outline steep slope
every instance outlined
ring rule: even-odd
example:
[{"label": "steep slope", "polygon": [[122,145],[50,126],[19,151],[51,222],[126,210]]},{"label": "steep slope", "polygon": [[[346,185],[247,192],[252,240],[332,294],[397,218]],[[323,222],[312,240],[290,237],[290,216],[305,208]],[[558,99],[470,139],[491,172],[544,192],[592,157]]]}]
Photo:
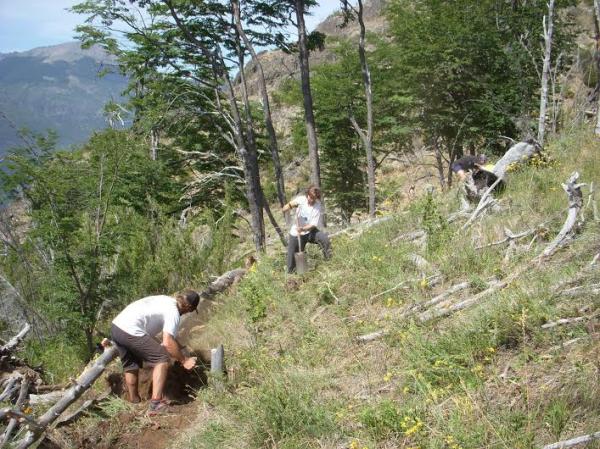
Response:
[{"label": "steep slope", "polygon": [[127,82],[126,78],[118,74],[114,59],[110,58],[98,47],[83,51],[77,42],[73,42],[56,46],[37,48],[27,52],[0,55],[0,111],[4,117],[0,117],[0,155],[9,147],[21,144],[15,129],[26,127],[37,132],[53,129],[57,131],[60,145],[66,145],[83,142],[94,130],[107,126],[102,112],[105,103],[111,99],[119,100]]}]

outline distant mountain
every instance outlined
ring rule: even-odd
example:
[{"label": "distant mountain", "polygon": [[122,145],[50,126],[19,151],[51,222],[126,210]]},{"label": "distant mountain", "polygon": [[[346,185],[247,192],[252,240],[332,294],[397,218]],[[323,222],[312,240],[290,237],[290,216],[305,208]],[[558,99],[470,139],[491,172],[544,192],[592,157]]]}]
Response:
[{"label": "distant mountain", "polygon": [[115,59],[107,54],[99,47],[94,47],[88,50],[81,49],[78,41],[54,46],[37,48],[29,51],[0,54],[0,155],[4,154],[8,148],[21,144],[14,127],[21,128],[25,127],[34,131],[42,132],[48,129],[57,130],[60,146],[66,146],[84,142],[93,131],[106,127],[107,123],[103,115],[103,108],[106,102],[112,100],[118,101],[127,84],[127,79],[118,73]]}]

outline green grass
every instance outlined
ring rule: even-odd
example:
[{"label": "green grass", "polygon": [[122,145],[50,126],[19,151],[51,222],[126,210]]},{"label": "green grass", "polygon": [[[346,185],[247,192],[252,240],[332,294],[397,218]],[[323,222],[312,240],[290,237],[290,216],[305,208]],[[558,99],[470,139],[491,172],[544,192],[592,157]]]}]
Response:
[{"label": "green grass", "polygon": [[[587,295],[566,299],[554,291],[559,282],[587,273],[581,283],[600,282],[597,271],[583,271],[599,250],[600,229],[586,210],[586,223],[573,242],[541,265],[533,265],[507,287],[484,298],[481,303],[456,314],[423,323],[402,313],[408,307],[428,300],[456,283],[468,281],[471,287],[456,295],[464,299],[485,290],[490,278],[503,279],[539,254],[561,227],[566,215],[566,196],[560,186],[576,168],[581,174],[581,182],[599,182],[600,160],[596,141],[587,131],[577,131],[547,145],[553,162],[531,164],[512,173],[501,199],[502,210],[486,215],[467,230],[461,230],[462,221],[447,224],[442,219],[457,209],[455,191],[418,198],[411,207],[357,237],[341,236],[333,240],[333,259],[325,262],[314,248],[308,252],[314,268],[302,278],[284,274],[282,253],[263,257],[255,270],[223,301],[207,325],[207,342],[224,342],[232,375],[226,392],[201,391],[199,402],[212,404],[205,423],[190,434],[193,448],[389,448],[533,448],[600,428],[600,393],[596,387],[596,350],[586,322],[542,330],[544,322],[594,312],[600,305],[600,298]],[[521,250],[506,259],[506,244],[478,250],[476,246],[502,239],[504,226],[515,233],[542,224],[544,229],[534,241],[520,240]],[[427,227],[431,236],[424,246],[405,241],[391,242],[399,235]],[[356,343],[355,336],[386,328],[386,336],[368,344]],[[415,253],[428,260],[429,266],[421,269],[411,261]],[[432,285],[426,280],[437,273],[443,275],[441,284]],[[576,338],[580,339],[562,349],[561,345]]]}]

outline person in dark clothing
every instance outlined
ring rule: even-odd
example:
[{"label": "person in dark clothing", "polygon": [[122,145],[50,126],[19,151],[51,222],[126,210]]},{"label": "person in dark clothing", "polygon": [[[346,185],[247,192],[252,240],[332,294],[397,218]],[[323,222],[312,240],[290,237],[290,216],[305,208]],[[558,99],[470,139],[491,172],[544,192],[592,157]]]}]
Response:
[{"label": "person in dark clothing", "polygon": [[484,154],[477,155],[470,155],[464,156],[458,159],[453,163],[451,167],[452,171],[458,175],[461,181],[464,181],[467,175],[467,173],[479,168],[487,162],[487,156]]},{"label": "person in dark clothing", "polygon": [[[331,246],[329,236],[318,228],[323,226],[321,197],[320,190],[314,186],[310,186],[307,190],[306,195],[299,195],[288,203],[283,208],[283,213],[293,208],[297,208],[294,220],[288,238],[287,261],[287,267],[288,273],[293,273],[296,268],[294,254],[299,251],[304,251],[307,242],[316,243],[321,247],[325,259],[329,259],[331,255]],[[300,247],[299,249],[298,235],[300,235]]]}]

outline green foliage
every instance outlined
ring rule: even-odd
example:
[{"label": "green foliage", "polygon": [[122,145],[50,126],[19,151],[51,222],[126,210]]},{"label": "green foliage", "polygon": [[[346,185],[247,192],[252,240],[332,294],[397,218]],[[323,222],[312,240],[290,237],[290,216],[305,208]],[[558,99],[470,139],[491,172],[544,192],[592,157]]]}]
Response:
[{"label": "green foliage", "polygon": [[256,392],[255,403],[261,406],[257,409],[247,409],[253,416],[254,423],[252,431],[255,444],[259,447],[274,439],[279,442],[278,446],[290,449],[297,447],[306,447],[304,441],[326,435],[335,431],[335,425],[331,411],[321,399],[315,381],[304,376],[293,374],[288,375],[276,374],[266,379]]},{"label": "green foliage", "polygon": [[361,411],[359,417],[360,421],[366,428],[373,438],[377,440],[383,440],[395,435],[401,435],[404,430],[402,425],[403,421],[403,414],[397,404],[389,400],[384,400],[379,403],[372,406],[366,407]]},{"label": "green foliage", "polygon": [[[403,73],[397,80],[397,91],[413,99],[419,110],[419,126],[425,134],[426,141],[443,147],[451,160],[465,150],[484,147],[491,151],[498,150],[497,135],[513,136],[529,133],[528,124],[520,124],[518,118],[532,114],[537,106],[538,77],[531,61],[531,54],[536,55],[536,60],[541,60],[539,40],[543,16],[546,12],[546,4],[542,2],[527,2],[514,7],[507,3],[501,4],[493,0],[474,3],[467,0],[450,3],[437,0],[422,0],[416,1],[396,0],[390,3],[389,16],[395,54],[389,58],[397,73]],[[567,15],[560,11],[573,2],[557,2],[554,44],[552,53],[554,59],[563,50],[565,55],[572,54],[572,37]]]},{"label": "green foliage", "polygon": [[439,210],[438,200],[434,197],[432,192],[428,191],[421,199],[411,205],[411,210],[415,215],[420,217],[421,225],[427,236],[427,252],[433,253],[441,249],[445,249],[451,234],[447,221],[442,215]]}]

